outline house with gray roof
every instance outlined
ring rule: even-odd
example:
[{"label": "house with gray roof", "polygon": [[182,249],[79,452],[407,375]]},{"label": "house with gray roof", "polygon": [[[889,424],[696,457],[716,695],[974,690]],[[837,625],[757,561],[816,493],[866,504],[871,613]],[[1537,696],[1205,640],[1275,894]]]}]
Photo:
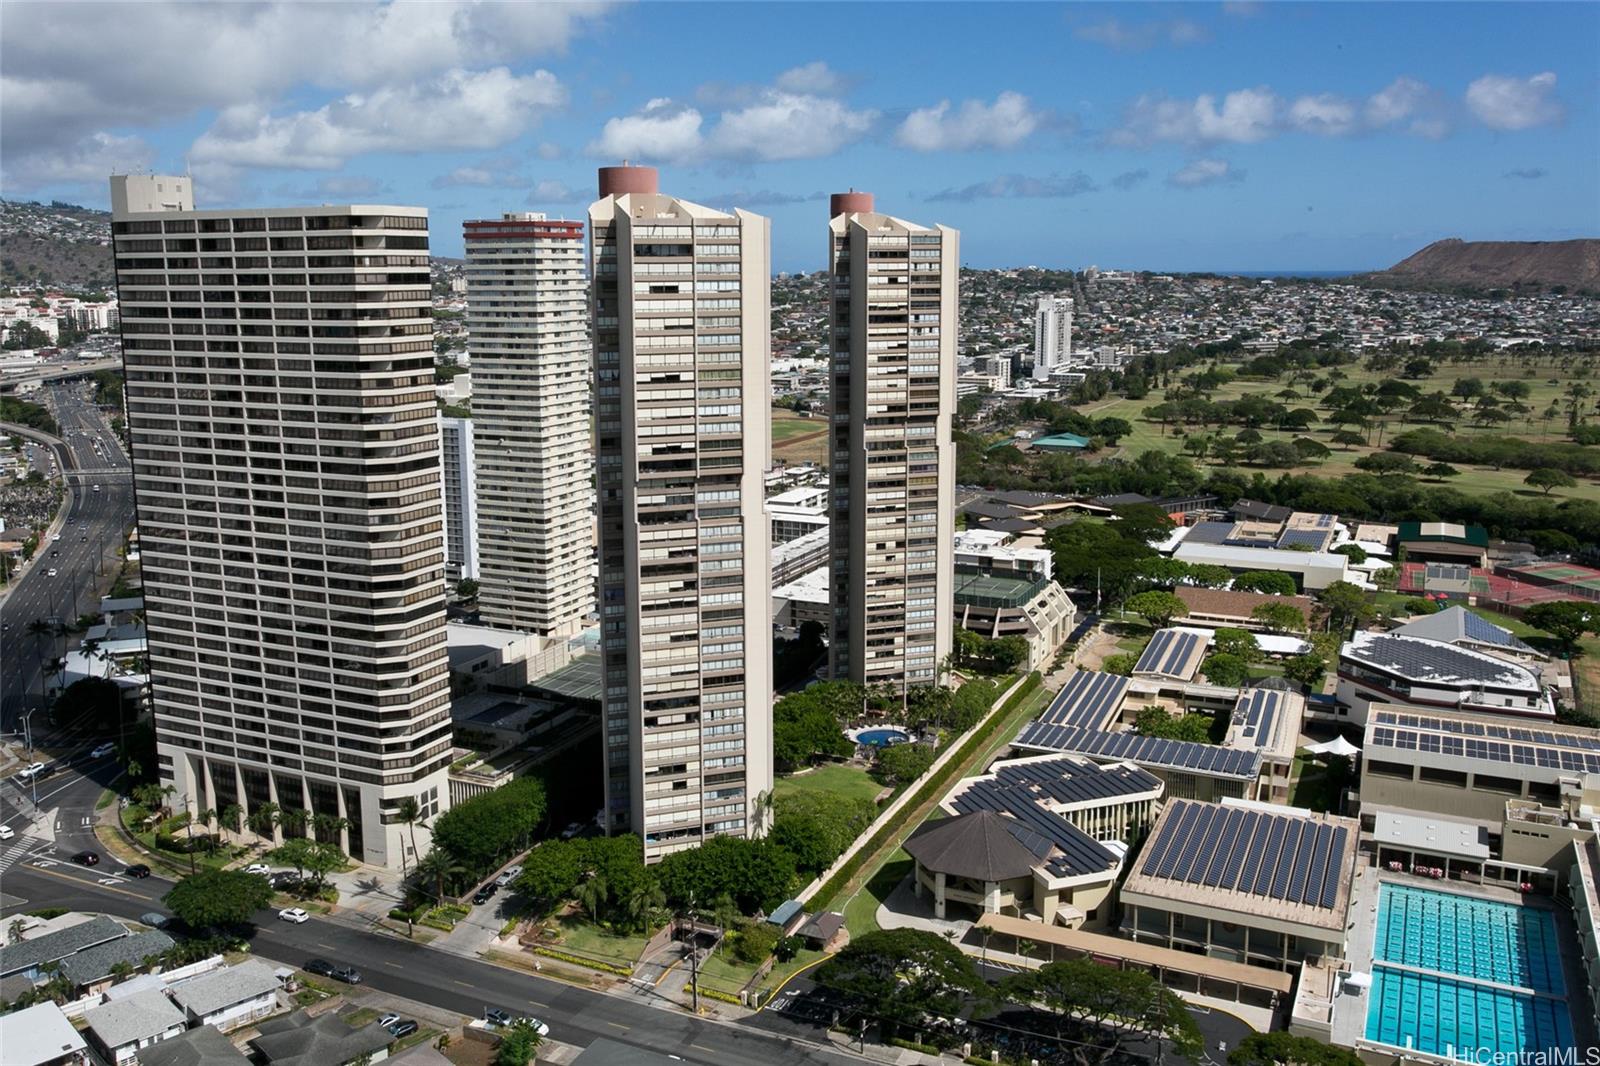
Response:
[{"label": "house with gray roof", "polygon": [[249,1066],[249,1059],[233,1045],[229,1039],[212,1026],[201,1026],[140,1050],[135,1058],[139,1066]]},{"label": "house with gray roof", "polygon": [[260,1022],[258,1036],[248,1042],[263,1066],[344,1066],[366,1056],[368,1064],[386,1060],[395,1038],[374,1021],[357,1030],[335,1014],[329,1013],[313,1017],[303,1010],[285,1017],[273,1018]]},{"label": "house with gray roof", "polygon": [[257,960],[250,960],[234,966],[224,968],[175,984],[170,990],[173,1001],[185,1014],[190,1025],[211,1025],[224,1032],[267,1016],[278,1010],[277,995],[281,985],[270,966]]},{"label": "house with gray roof", "polygon": [[115,972],[124,965],[134,970],[142,969],[147,958],[162,955],[174,946],[174,940],[165,933],[155,930],[146,930],[92,947],[61,960],[60,970],[76,987],[88,992],[104,991],[112,982]]},{"label": "house with gray roof", "polygon": [[42,975],[44,966],[59,962],[76,953],[128,935],[127,928],[107,917],[102,916],[32,939],[0,948],[0,978],[19,974],[36,979]]},{"label": "house with gray roof", "polygon": [[83,1015],[92,1044],[115,1066],[132,1062],[140,1049],[182,1033],[187,1028],[185,1016],[161,991],[148,990],[90,1008]]},{"label": "house with gray roof", "polygon": [[0,1016],[0,1044],[7,1066],[86,1066],[90,1061],[88,1045],[54,1002],[45,1002]]}]

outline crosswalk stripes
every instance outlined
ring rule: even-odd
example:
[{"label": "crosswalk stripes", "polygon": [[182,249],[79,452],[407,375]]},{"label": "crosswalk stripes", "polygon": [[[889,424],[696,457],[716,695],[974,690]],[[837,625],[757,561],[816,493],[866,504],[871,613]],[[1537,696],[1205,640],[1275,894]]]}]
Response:
[{"label": "crosswalk stripes", "polygon": [[27,835],[21,835],[0,851],[0,872],[4,872],[17,862],[43,851],[51,850],[54,846],[52,842]]}]

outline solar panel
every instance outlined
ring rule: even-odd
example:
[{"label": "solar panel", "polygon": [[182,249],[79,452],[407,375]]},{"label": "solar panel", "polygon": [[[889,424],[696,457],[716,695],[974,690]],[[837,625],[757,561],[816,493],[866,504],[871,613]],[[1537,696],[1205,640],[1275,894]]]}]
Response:
[{"label": "solar panel", "polygon": [[1304,902],[1309,884],[1316,873],[1319,854],[1325,866],[1326,859],[1322,849],[1331,837],[1331,827],[1324,825],[1307,826],[1301,845],[1301,854],[1293,865],[1287,897],[1297,902]]},{"label": "solar panel", "polygon": [[1335,905],[1343,868],[1342,858],[1349,831],[1343,826],[1334,828],[1334,833],[1330,848],[1330,856],[1318,902],[1321,907],[1332,909]]},{"label": "solar panel", "polygon": [[1146,876],[1276,899],[1285,903],[1330,908],[1336,903],[1344,850],[1349,839],[1348,829],[1322,821],[1239,806],[1228,806],[1178,799],[1160,823],[1140,872]]},{"label": "solar panel", "polygon": [[1237,868],[1237,857],[1234,853],[1234,848],[1239,836],[1240,831],[1246,820],[1242,810],[1235,809],[1226,811],[1215,840],[1215,846],[1211,861],[1207,867],[1204,877],[1204,883],[1210,886],[1217,886],[1229,867]]},{"label": "solar panel", "polygon": [[1265,850],[1268,826],[1258,820],[1250,828],[1250,839],[1248,851],[1235,879],[1224,887],[1248,892],[1260,869]]},{"label": "solar panel", "polygon": [[1306,826],[1297,819],[1286,826],[1283,848],[1269,888],[1270,895],[1280,899],[1284,898],[1289,886],[1289,880],[1293,874],[1297,855]]}]

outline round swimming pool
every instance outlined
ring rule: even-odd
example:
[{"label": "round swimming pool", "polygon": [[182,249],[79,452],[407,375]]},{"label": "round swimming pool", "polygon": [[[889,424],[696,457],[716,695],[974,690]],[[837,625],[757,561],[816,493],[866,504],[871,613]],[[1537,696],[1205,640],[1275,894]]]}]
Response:
[{"label": "round swimming pool", "polygon": [[891,728],[866,729],[855,736],[856,743],[879,747],[890,746],[907,742],[911,739],[909,734],[903,730]]}]

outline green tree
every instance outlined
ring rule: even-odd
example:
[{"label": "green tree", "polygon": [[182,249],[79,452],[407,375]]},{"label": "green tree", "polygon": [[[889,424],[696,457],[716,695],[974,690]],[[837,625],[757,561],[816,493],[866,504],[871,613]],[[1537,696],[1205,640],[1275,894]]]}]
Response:
[{"label": "green tree", "polygon": [[886,785],[905,785],[922,776],[932,764],[936,755],[931,745],[918,743],[904,743],[881,748],[873,764],[873,774]]},{"label": "green tree", "polygon": [[1285,573],[1274,571],[1255,571],[1239,575],[1234,579],[1232,587],[1235,591],[1249,591],[1267,594],[1286,595],[1295,595],[1298,591],[1293,578]]},{"label": "green tree", "polygon": [[1450,464],[1441,462],[1434,462],[1423,467],[1420,473],[1429,478],[1441,481],[1460,476],[1460,470]]},{"label": "green tree", "polygon": [[1333,548],[1331,553],[1345,555],[1349,560],[1351,564],[1359,564],[1367,561],[1368,553],[1361,545],[1352,542]]},{"label": "green tree", "polygon": [[580,882],[573,891],[573,897],[589,914],[591,922],[600,923],[602,910],[609,898],[609,887],[604,876],[598,873],[594,873],[586,879]]},{"label": "green tree", "polygon": [[311,874],[313,891],[320,890],[328,874],[340,868],[344,862],[344,855],[336,845],[318,841],[308,837],[295,837],[288,839],[280,846],[268,853],[268,857],[276,862],[293,866],[301,878]]},{"label": "green tree", "polygon": [[1330,584],[1319,595],[1320,601],[1336,628],[1343,628],[1349,625],[1364,623],[1374,615],[1374,606],[1364,590],[1350,582],[1338,581]]},{"label": "green tree", "polygon": [[1162,707],[1150,706],[1136,713],[1134,727],[1136,732],[1144,736],[1209,744],[1212,719],[1202,714],[1173,715]]},{"label": "green tree", "polygon": [[500,1042],[495,1051],[494,1066],[528,1066],[534,1059],[543,1039],[529,1019],[517,1019],[499,1031]]},{"label": "green tree", "polygon": [[1284,676],[1305,686],[1309,689],[1315,690],[1319,688],[1328,668],[1328,661],[1320,652],[1311,651],[1289,658],[1284,662],[1283,669]]},{"label": "green tree", "polygon": [[1242,686],[1249,677],[1249,661],[1230,654],[1216,653],[1208,656],[1203,662],[1201,670],[1210,684],[1225,686]]},{"label": "green tree", "polygon": [[164,901],[172,912],[192,929],[199,929],[212,926],[233,926],[247,923],[255,913],[269,904],[272,897],[272,888],[264,877],[235,870],[202,870],[179,881],[164,897]]},{"label": "green tree", "polygon": [[1260,604],[1253,608],[1251,614],[1252,619],[1262,624],[1272,633],[1291,633],[1304,632],[1306,628],[1306,619],[1301,610],[1287,603],[1279,602],[1269,602]]},{"label": "green tree", "polygon": [[1152,590],[1130,596],[1125,605],[1126,609],[1142,617],[1155,628],[1162,628],[1168,625],[1174,617],[1188,615],[1188,609],[1183,600],[1172,593]]},{"label": "green tree", "polygon": [[1362,1066],[1362,1060],[1351,1051],[1324,1043],[1313,1038],[1296,1036],[1284,1031],[1253,1033],[1246,1037],[1229,1053],[1228,1066]]},{"label": "green tree", "polygon": [[1547,496],[1553,488],[1571,488],[1577,485],[1576,479],[1563,471],[1552,468],[1538,468],[1530,472],[1524,479],[1524,483],[1541,489]]},{"label": "green tree", "polygon": [[506,859],[531,843],[546,814],[546,797],[543,783],[538,777],[518,778],[497,789],[468,799],[435,819],[433,838],[435,846],[445,850],[480,878]]},{"label": "green tree", "polygon": [[1350,430],[1340,429],[1330,435],[1331,442],[1341,446],[1342,450],[1348,451],[1352,446],[1365,446],[1366,438],[1361,434]]},{"label": "green tree", "polygon": [[1255,660],[1260,655],[1260,648],[1253,634],[1245,630],[1231,627],[1220,627],[1214,631],[1212,641],[1212,651],[1216,654],[1227,654],[1238,658],[1248,663]]},{"label": "green tree", "polygon": [[1523,621],[1552,635],[1570,658],[1579,653],[1581,640],[1585,634],[1600,633],[1600,607],[1573,601],[1554,601],[1532,605],[1524,612]]},{"label": "green tree", "polygon": [[[396,809],[396,815],[402,823],[408,827],[413,855],[417,855],[415,832],[415,826],[421,815],[421,808],[415,797],[409,796],[402,798]],[[404,879],[406,859],[404,847],[401,851],[402,865],[402,875]]]},{"label": "green tree", "polygon": [[771,839],[717,836],[698,848],[669,854],[655,868],[671,905],[682,906],[693,900],[714,900],[723,895],[731,896],[741,913],[769,912],[787,899],[798,878],[794,855]]},{"label": "green tree", "polygon": [[876,1019],[889,1037],[899,1024],[914,1021],[926,1013],[951,1015],[958,1011],[966,997],[978,992],[983,987],[970,959],[943,936],[923,930],[901,929],[872,931],[857,938],[820,967],[815,978],[821,986],[850,995],[868,1017]]},{"label": "green tree", "polygon": [[1026,639],[1018,635],[1010,635],[989,641],[989,657],[996,673],[1013,673],[1026,665],[1030,650]]},{"label": "green tree", "polygon": [[[1145,972],[1107,967],[1084,957],[1048,963],[1035,970],[1026,970],[1005,981],[1002,994],[1013,1002],[1042,1006],[1056,1017],[1056,1039],[1065,1039],[1070,1032],[1075,1039],[1087,1039],[1097,1055],[1089,1061],[1103,1063],[1120,1059],[1130,1045],[1156,1040],[1165,1042],[1180,1058],[1196,1060],[1205,1049],[1200,1031],[1184,1001]],[[1081,1047],[1080,1051],[1087,1054],[1091,1047]]]},{"label": "green tree", "polygon": [[1126,676],[1130,675],[1137,664],[1138,656],[1130,653],[1122,653],[1107,657],[1102,660],[1101,667],[1102,672]]},{"label": "green tree", "polygon": [[531,851],[523,861],[524,869],[516,883],[516,890],[542,909],[548,909],[569,898],[584,876],[585,866],[580,841],[548,841]]},{"label": "green tree", "polygon": [[434,886],[434,897],[442,901],[445,897],[447,887],[461,882],[462,879],[473,875],[474,871],[445,849],[435,846],[430,849],[429,853],[420,859],[416,868],[418,875],[431,880]]}]

